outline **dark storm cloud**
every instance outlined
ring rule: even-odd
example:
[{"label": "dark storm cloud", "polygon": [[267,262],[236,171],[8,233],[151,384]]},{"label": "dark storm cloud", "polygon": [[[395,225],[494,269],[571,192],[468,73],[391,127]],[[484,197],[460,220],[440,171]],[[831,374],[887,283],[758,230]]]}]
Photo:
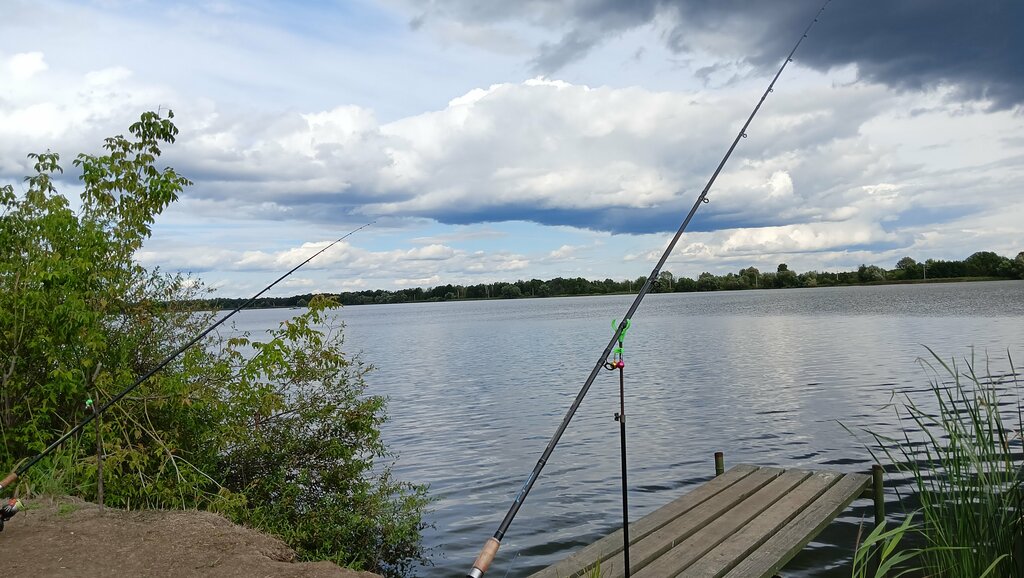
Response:
[{"label": "dark storm cloud", "polygon": [[[677,230],[691,205],[694,199],[680,199],[655,208],[560,209],[540,208],[527,204],[512,204],[486,207],[478,209],[452,210],[442,213],[432,212],[424,216],[449,225],[469,225],[481,223],[517,220],[552,226],[566,226],[597,231],[606,231],[615,234],[658,234]],[[715,213],[712,209],[699,212],[686,230],[693,232],[707,232],[737,227],[778,225],[777,221]]]},{"label": "dark storm cloud", "polygon": [[[800,55],[801,62],[820,69],[850,63],[857,63],[861,77],[905,89],[920,89],[944,82],[955,84],[963,97],[991,99],[999,109],[1024,104],[1024,73],[1020,70],[1024,56],[1024,36],[1020,32],[1024,19],[1024,3],[1010,0],[970,2],[952,0],[866,1],[837,1],[831,3],[815,32],[816,42]],[[781,31],[799,28],[801,15],[788,11],[788,21],[777,28],[779,34],[765,39],[765,49],[755,56],[755,61],[764,64],[776,61],[791,40],[784,37]]]},{"label": "dark storm cloud", "polygon": [[[1024,33],[1024,2],[1009,0],[971,2],[960,0],[833,0],[797,57],[801,63],[819,69],[856,63],[862,78],[910,91],[946,83],[955,85],[960,98],[990,98],[996,108],[1010,108],[1024,103]],[[759,67],[775,67],[821,4],[819,0],[796,0],[780,2],[677,0],[567,0],[554,6],[549,3],[527,2],[486,3],[490,8],[482,11],[472,0],[436,0],[430,9],[439,16],[481,23],[519,21],[562,32],[561,40],[541,45],[532,63],[541,72],[549,74],[586,55],[596,45],[625,31],[655,21],[665,27],[664,40],[670,49],[681,53],[697,49],[731,59],[741,58]]]}]

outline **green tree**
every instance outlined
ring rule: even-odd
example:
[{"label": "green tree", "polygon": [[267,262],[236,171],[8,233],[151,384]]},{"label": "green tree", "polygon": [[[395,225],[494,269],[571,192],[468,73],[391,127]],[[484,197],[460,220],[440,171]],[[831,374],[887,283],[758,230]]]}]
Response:
[{"label": "green tree", "polygon": [[747,279],[749,286],[756,288],[760,286],[760,272],[755,266],[739,270],[739,275]]},{"label": "green tree", "polygon": [[870,266],[862,264],[858,269],[857,275],[860,282],[865,283],[875,281],[884,281],[886,277],[885,275],[885,271],[879,267],[871,264]]},{"label": "green tree", "polygon": [[774,286],[780,288],[796,287],[800,285],[800,281],[796,273],[790,270],[786,264],[779,264],[777,272],[774,281]]},{"label": "green tree", "polygon": [[917,263],[913,258],[907,256],[900,259],[896,264],[896,269],[891,272],[893,279],[917,279],[923,277],[923,266]]},{"label": "green tree", "polygon": [[[306,558],[324,558],[400,576],[423,558],[419,534],[426,500],[423,488],[394,481],[385,458],[391,458],[377,430],[386,417],[383,398],[366,394],[365,367],[343,355],[341,328],[330,322],[330,301],[314,297],[307,311],[260,341],[247,335],[230,338],[211,337],[185,353],[103,415],[102,428],[90,427],[27,473],[17,491],[27,492],[43,477],[58,471],[67,491],[91,499],[97,486],[95,437],[103,436],[105,501],[112,506],[197,507],[221,510],[236,519],[278,533]],[[184,303],[207,292],[197,280],[144,269],[134,259],[157,217],[190,182],[172,169],[155,167],[162,146],[173,142],[178,131],[170,119],[148,112],[123,135],[106,139],[102,155],[79,155],[73,163],[82,170],[81,205],[77,212],[55,186],[62,170],[56,153],[32,155],[35,170],[21,196],[10,185],[0,189],[0,467],[10,469],[84,418],[84,400],[106,401],[211,322],[215,313],[189,310]]]},{"label": "green tree", "polygon": [[814,287],[818,286],[818,275],[816,271],[809,271],[798,276],[799,285],[805,287]]},{"label": "green tree", "polygon": [[917,266],[917,262],[912,258],[907,256],[900,259],[896,264],[896,268],[900,270],[907,270]]},{"label": "green tree", "polygon": [[654,283],[652,288],[653,292],[660,293],[668,293],[674,291],[674,283],[675,277],[670,271],[661,271]]},{"label": "green tree", "polygon": [[967,267],[968,276],[999,276],[1001,272],[1007,269],[1003,267],[1004,261],[1010,261],[991,251],[982,251],[972,254],[963,261]]},{"label": "green tree", "polygon": [[502,299],[511,299],[518,298],[522,296],[522,292],[520,288],[513,284],[504,284],[501,288],[500,294]]},{"label": "green tree", "polygon": [[720,289],[720,282],[718,278],[709,272],[702,272],[697,279],[696,286],[698,291],[715,291]]},{"label": "green tree", "polygon": [[1024,279],[1024,251],[1020,251],[1017,255],[1013,262],[1013,267],[1016,274],[1019,279]]},{"label": "green tree", "polygon": [[680,277],[676,278],[676,282],[674,287],[674,291],[681,292],[692,292],[697,290],[697,284],[696,280],[686,277]]}]

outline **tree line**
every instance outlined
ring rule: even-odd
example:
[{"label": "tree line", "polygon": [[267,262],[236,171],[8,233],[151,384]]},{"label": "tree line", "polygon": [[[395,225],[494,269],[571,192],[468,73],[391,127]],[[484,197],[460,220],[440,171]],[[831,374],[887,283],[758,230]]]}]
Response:
[{"label": "tree line", "polygon": [[[651,292],[658,293],[838,286],[870,284],[903,283],[958,279],[1024,279],[1024,250],[1013,259],[988,251],[980,251],[962,260],[942,260],[930,259],[920,262],[908,256],[899,260],[892,269],[862,264],[856,270],[831,272],[815,271],[796,273],[783,262],[773,271],[762,272],[755,266],[720,275],[704,272],[695,279],[662,271],[652,285]],[[570,278],[558,277],[544,281],[536,279],[466,285],[446,284],[427,288],[417,287],[390,291],[381,289],[339,293],[332,296],[343,305],[352,305],[442,301],[617,294],[637,293],[646,281],[646,275],[630,280],[589,280],[582,277]],[[313,293],[286,297],[268,297],[257,300],[253,307],[304,307],[314,298]],[[193,301],[196,308],[226,309],[241,305],[245,300],[225,297]]]}]

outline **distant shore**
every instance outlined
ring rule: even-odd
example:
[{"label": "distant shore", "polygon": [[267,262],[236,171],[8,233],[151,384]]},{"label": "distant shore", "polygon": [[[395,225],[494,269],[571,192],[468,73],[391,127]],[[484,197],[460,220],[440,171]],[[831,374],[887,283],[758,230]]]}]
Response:
[{"label": "distant shore", "polygon": [[[909,285],[999,281],[1014,281],[1004,277],[978,276],[971,277],[878,280],[865,282],[837,283],[821,283],[811,286],[773,287],[749,287],[745,288],[680,291],[651,291],[652,293],[681,292],[721,292],[782,289],[846,287],[890,285]],[[457,301],[481,301],[511,299],[524,299],[624,295],[635,295],[637,291],[610,291],[604,292],[563,293],[555,295],[538,295],[522,294],[512,297],[502,295],[474,297],[433,298],[380,301],[366,301],[348,302],[340,297],[347,294],[334,294],[344,306]],[[294,309],[303,308],[313,294],[284,297],[262,298],[246,309]],[[247,298],[222,298],[189,302],[195,310],[218,310],[235,308],[247,301]],[[395,293],[379,290],[368,292],[390,295]]]}]

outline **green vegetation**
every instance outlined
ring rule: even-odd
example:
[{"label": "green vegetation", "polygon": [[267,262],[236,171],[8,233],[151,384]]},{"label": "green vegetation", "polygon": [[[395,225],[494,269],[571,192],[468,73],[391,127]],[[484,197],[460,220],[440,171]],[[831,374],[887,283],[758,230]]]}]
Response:
[{"label": "green vegetation", "polygon": [[[326,559],[395,576],[405,575],[425,559],[420,539],[426,489],[393,479],[390,454],[378,432],[385,418],[385,398],[368,394],[365,376],[371,368],[344,354],[342,329],[330,312],[337,302],[321,297],[308,302],[308,310],[259,339],[247,334],[212,336],[183,355],[104,414],[102,418],[29,471],[14,490],[23,495],[41,491],[93,498],[97,490],[96,435],[103,437],[105,502],[114,507],[207,508],[283,537],[304,559]],[[171,120],[150,112],[130,127],[130,135],[107,138],[102,156],[80,155],[75,159],[84,186],[79,209],[57,191],[55,177],[62,172],[57,153],[34,154],[35,171],[21,195],[8,185],[0,190],[0,467],[9,471],[85,417],[87,398],[103,403],[213,321],[214,313],[193,313],[180,304],[208,293],[197,279],[147,270],[133,260],[156,218],[190,182],[172,169],[155,167],[162,145],[173,142],[177,131]]]},{"label": "green vegetation", "polygon": [[[908,396],[893,405],[905,433],[902,440],[873,435],[881,450],[897,471],[915,481],[916,494],[911,498],[918,503],[923,521],[920,527],[914,529],[925,545],[921,550],[905,550],[900,556],[920,555],[926,575],[971,578],[986,576],[1003,577],[1020,576],[1024,563],[1024,479],[1021,474],[1024,470],[1020,432],[1024,430],[1024,412],[1020,404],[1020,384],[1011,359],[1005,373],[993,374],[987,363],[984,376],[977,374],[973,361],[966,361],[963,367],[946,363],[932,353],[935,364],[925,363],[934,376],[930,384],[930,401],[925,405]],[[897,541],[890,541],[883,547],[894,558]],[[908,521],[899,533],[908,531]]]},{"label": "green vegetation", "polygon": [[[1000,279],[1024,279],[1024,250],[1012,260],[992,252],[978,252],[961,261],[928,260],[920,264],[910,257],[901,258],[895,269],[889,270],[873,265],[861,265],[856,271],[796,273],[781,263],[775,272],[761,272],[755,267],[742,268],[736,274],[714,275],[705,271],[696,279],[675,276],[670,272],[662,271],[650,290],[655,293],[840,286],[852,285]],[[482,299],[592,295],[637,293],[647,277],[623,281],[557,277],[546,281],[537,279],[464,286],[447,284],[425,289],[412,288],[393,291],[373,290],[340,293],[335,296],[341,304],[348,305]],[[255,307],[303,307],[314,295],[307,294],[288,297],[259,299]],[[219,298],[195,300],[191,305],[197,309],[235,307],[242,303],[243,299]]]},{"label": "green vegetation", "polygon": [[902,568],[906,563],[921,554],[921,549],[900,549],[899,545],[910,532],[918,529],[912,525],[913,517],[911,514],[896,528],[888,530],[884,524],[875,527],[863,541],[859,539],[853,562],[851,574],[852,578],[894,578],[918,572],[920,568]]}]

